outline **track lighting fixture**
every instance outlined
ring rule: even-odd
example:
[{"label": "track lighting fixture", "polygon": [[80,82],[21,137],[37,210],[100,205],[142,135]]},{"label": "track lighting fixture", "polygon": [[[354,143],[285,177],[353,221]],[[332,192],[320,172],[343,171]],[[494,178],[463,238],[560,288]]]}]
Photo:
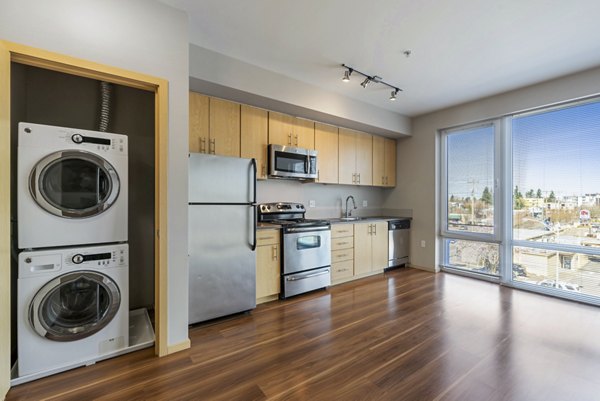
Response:
[{"label": "track lighting fixture", "polygon": [[350,75],[351,75],[353,70],[350,68],[344,72],[344,77],[342,79],[343,82],[349,82],[350,80]]},{"label": "track lighting fixture", "polygon": [[397,99],[397,95],[402,89],[394,86],[383,81],[382,78],[376,75],[370,75],[366,74],[344,64],[341,65],[346,69],[342,81],[349,82],[351,74],[355,72],[365,78],[360,85],[365,88],[372,82],[377,84],[381,84],[387,86],[392,89],[391,95],[389,99],[390,101],[394,101]]}]

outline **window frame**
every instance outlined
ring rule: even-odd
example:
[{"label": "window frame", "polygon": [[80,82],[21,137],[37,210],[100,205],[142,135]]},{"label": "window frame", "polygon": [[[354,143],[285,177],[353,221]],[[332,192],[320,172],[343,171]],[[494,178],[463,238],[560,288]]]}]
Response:
[{"label": "window frame", "polygon": [[[439,130],[441,143],[440,196],[440,214],[441,218],[439,234],[442,244],[441,260],[439,266],[443,270],[480,278],[496,282],[502,277],[502,270],[505,253],[503,244],[504,232],[502,225],[503,219],[504,188],[502,184],[504,175],[503,162],[501,149],[503,142],[504,123],[502,119],[496,118]],[[494,140],[493,163],[493,197],[494,219],[493,233],[483,233],[456,231],[448,229],[448,137],[456,133],[486,127],[492,127]],[[479,272],[473,272],[467,269],[462,269],[449,263],[449,240],[462,240],[497,244],[499,248],[499,275],[488,274]]]}]

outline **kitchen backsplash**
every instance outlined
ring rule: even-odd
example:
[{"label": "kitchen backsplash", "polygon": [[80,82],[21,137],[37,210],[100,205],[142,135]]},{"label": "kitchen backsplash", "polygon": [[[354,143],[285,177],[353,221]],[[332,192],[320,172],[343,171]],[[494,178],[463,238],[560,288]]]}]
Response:
[{"label": "kitchen backsplash", "polygon": [[[259,203],[272,202],[296,202],[303,203],[307,209],[306,218],[324,218],[341,217],[344,210],[347,196],[352,195],[356,202],[357,209],[351,213],[356,216],[379,216],[384,214],[382,207],[385,193],[391,190],[375,187],[363,187],[347,185],[333,185],[310,183],[302,183],[297,181],[269,179],[271,180],[257,182],[257,198]],[[315,201],[315,207],[310,207],[310,200]],[[363,206],[365,200],[368,206]]]}]

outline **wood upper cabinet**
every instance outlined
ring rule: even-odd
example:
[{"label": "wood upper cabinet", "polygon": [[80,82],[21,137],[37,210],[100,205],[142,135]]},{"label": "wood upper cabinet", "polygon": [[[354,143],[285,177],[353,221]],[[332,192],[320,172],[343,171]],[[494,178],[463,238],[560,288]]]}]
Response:
[{"label": "wood upper cabinet", "polygon": [[202,153],[208,153],[209,133],[209,97],[195,92],[189,92],[189,152]]},{"label": "wood upper cabinet", "polygon": [[385,138],[385,175],[386,179],[385,179],[387,187],[396,187],[396,169],[397,145],[395,139],[391,139]]},{"label": "wood upper cabinet", "polygon": [[317,157],[318,176],[316,182],[323,183],[333,183],[337,184],[339,182],[338,175],[338,128],[334,126],[324,124],[316,122],[315,125],[315,148],[318,152]]},{"label": "wood upper cabinet", "polygon": [[210,117],[209,128],[209,153],[225,156],[240,157],[240,104],[216,98],[210,98],[209,113]]},{"label": "wood upper cabinet", "polygon": [[268,134],[268,112],[265,110],[245,105],[241,105],[241,158],[255,158],[257,163],[257,179],[267,179],[267,156]]},{"label": "wood upper cabinet", "polygon": [[278,144],[284,146],[291,146],[292,142],[294,117],[285,114],[268,111],[268,140],[269,144]]},{"label": "wood upper cabinet", "polygon": [[383,270],[387,267],[388,259],[388,231],[387,222],[381,221],[373,223],[362,223],[354,224],[354,272],[357,276],[371,272]]},{"label": "wood upper cabinet", "polygon": [[280,113],[274,112],[269,112],[269,144],[278,144],[284,146],[288,146],[299,147],[309,149],[314,149],[314,121],[303,119]]},{"label": "wood upper cabinet", "polygon": [[396,176],[396,140],[377,136],[373,136],[373,186],[393,187],[395,186]]},{"label": "wood upper cabinet", "polygon": [[189,92],[189,151],[227,156],[240,157],[240,104],[199,94],[194,92]]},{"label": "wood upper cabinet", "polygon": [[294,121],[293,132],[294,146],[307,149],[315,149],[315,122],[311,120],[308,120],[300,118],[295,118]]},{"label": "wood upper cabinet", "polygon": [[364,133],[343,128],[339,128],[339,184],[372,185],[373,167],[373,137],[369,134]]}]

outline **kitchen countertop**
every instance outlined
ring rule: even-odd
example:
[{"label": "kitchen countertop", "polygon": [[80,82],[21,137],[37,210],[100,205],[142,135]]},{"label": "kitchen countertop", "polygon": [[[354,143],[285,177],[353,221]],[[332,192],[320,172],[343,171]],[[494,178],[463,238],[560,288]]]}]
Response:
[{"label": "kitchen countertop", "polygon": [[280,229],[281,227],[281,225],[269,223],[262,222],[258,222],[257,224],[257,228],[258,230],[271,229]]},{"label": "kitchen countertop", "polygon": [[396,220],[413,220],[409,217],[403,217],[381,216],[371,216],[369,217],[360,217],[355,220],[343,220],[340,218],[329,218],[324,220],[328,220],[332,224],[351,224],[365,222],[381,220],[387,221]]}]

